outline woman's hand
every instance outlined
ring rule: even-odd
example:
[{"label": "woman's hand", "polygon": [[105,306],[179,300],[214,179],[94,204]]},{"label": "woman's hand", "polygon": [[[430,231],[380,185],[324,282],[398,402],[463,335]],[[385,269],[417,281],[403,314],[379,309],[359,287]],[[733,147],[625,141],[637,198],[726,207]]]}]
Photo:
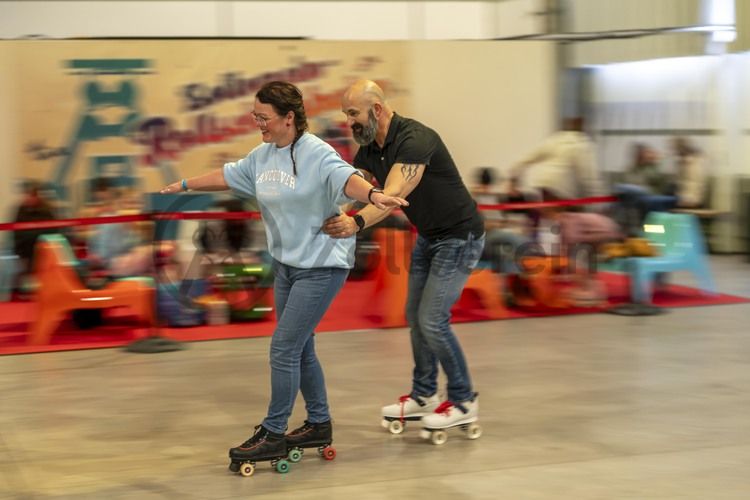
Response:
[{"label": "woman's hand", "polygon": [[179,182],[172,183],[166,186],[160,190],[160,194],[171,194],[183,192],[182,185],[181,181],[177,181]]},{"label": "woman's hand", "polygon": [[391,196],[385,194],[381,192],[372,192],[370,199],[372,204],[378,208],[382,210],[404,206],[408,206],[409,202],[404,199],[399,197]]}]

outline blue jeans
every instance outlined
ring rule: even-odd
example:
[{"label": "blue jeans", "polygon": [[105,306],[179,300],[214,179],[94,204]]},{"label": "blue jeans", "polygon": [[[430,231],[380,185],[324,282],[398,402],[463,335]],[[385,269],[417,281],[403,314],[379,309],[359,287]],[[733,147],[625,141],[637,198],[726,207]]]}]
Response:
[{"label": "blue jeans", "polygon": [[448,383],[448,399],[456,403],[473,399],[472,385],[464,355],[450,324],[451,308],[458,299],[469,276],[479,261],[484,245],[484,235],[479,238],[471,235],[466,239],[449,238],[432,242],[420,235],[417,239],[411,260],[406,315],[411,331],[411,339],[414,361],[412,396],[429,396],[437,392],[438,360],[446,374]]},{"label": "blue jeans", "polygon": [[262,424],[267,429],[276,433],[285,433],[298,391],[302,391],[309,422],[320,423],[330,420],[330,416],[323,372],[315,352],[314,339],[314,330],[337,294],[345,283],[349,270],[341,268],[323,268],[303,269],[290,266],[274,261],[274,296],[278,324],[272,336],[270,351],[271,379],[271,398],[267,415]]},{"label": "blue jeans", "polygon": [[643,222],[647,214],[654,211],[668,211],[674,209],[678,201],[676,196],[668,195],[651,194],[647,189],[641,186],[629,184],[619,184],[614,187],[615,195],[619,198],[618,202],[620,210],[618,222],[625,228],[629,236],[640,236]]}]

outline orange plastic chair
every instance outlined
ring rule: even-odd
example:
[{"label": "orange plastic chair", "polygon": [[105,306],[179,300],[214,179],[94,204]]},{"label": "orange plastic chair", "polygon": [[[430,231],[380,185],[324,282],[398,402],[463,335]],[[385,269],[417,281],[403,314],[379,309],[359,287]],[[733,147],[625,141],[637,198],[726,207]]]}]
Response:
[{"label": "orange plastic chair", "polygon": [[499,275],[488,269],[477,269],[470,275],[464,288],[464,291],[470,290],[476,293],[482,305],[489,316],[493,319],[500,319],[508,316],[508,312],[501,298],[502,292],[502,281]]},{"label": "orange plastic chair", "polygon": [[101,309],[122,306],[130,307],[138,317],[150,325],[154,325],[154,289],[151,278],[128,278],[116,281],[99,290],[92,290],[84,287],[74,268],[77,262],[66,239],[60,235],[44,235],[39,238],[35,248],[35,277],[39,286],[34,299],[37,305],[37,315],[29,331],[28,343],[33,345],[48,344],[54,331],[68,312],[77,309]]},{"label": "orange plastic chair", "polygon": [[[383,327],[397,327],[406,325],[405,306],[407,298],[410,258],[414,243],[414,236],[409,231],[389,229],[376,229],[373,233],[373,239],[380,247],[380,258],[375,271],[375,284],[372,301],[379,305],[381,312],[381,319]],[[507,310],[501,300],[502,285],[499,276],[487,268],[472,272],[463,290],[471,290],[478,294],[480,302],[492,319],[507,317]]]},{"label": "orange plastic chair", "polygon": [[411,252],[414,244],[414,238],[410,231],[380,228],[373,231],[373,240],[378,244],[380,251],[380,257],[375,272],[375,284],[373,292],[373,300],[377,300],[381,311],[381,319],[383,327],[397,327],[406,325],[405,307],[408,290],[408,276]]},{"label": "orange plastic chair", "polygon": [[531,292],[531,299],[527,304],[519,300],[520,305],[529,306],[540,305],[555,308],[566,308],[572,305],[569,299],[563,297],[559,292],[556,277],[560,275],[560,271],[568,267],[568,258],[564,256],[554,255],[550,256],[529,256],[521,259],[521,274],[526,280]]}]

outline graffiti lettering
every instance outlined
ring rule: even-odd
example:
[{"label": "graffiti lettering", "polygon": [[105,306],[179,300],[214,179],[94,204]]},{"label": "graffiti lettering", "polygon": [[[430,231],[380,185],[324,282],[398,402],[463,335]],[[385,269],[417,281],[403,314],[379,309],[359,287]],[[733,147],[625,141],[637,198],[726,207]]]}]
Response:
[{"label": "graffiti lettering", "polygon": [[[249,109],[238,116],[218,116],[212,113],[201,113],[194,117],[192,128],[180,129],[174,119],[164,116],[150,117],[142,120],[136,128],[133,138],[134,142],[146,147],[147,151],[141,156],[141,164],[152,167],[163,161],[175,160],[186,151],[196,146],[228,142],[238,136],[247,135],[257,131],[257,126]],[[338,89],[328,93],[319,93],[312,91],[305,97],[305,106],[309,117],[339,109],[343,89]]]},{"label": "graffiti lettering", "polygon": [[148,166],[153,166],[164,160],[176,160],[180,153],[199,145],[213,144],[226,142],[237,136],[246,135],[257,129],[251,114],[247,112],[235,117],[220,117],[207,113],[198,114],[194,119],[193,128],[180,130],[173,119],[166,117],[152,117],[142,121],[137,128],[133,138],[136,143],[146,146],[148,151],[141,157],[142,163]]},{"label": "graffiti lettering", "polygon": [[69,150],[65,147],[56,147],[58,148],[48,147],[42,143],[32,142],[27,145],[26,151],[34,160],[41,161],[57,157],[66,156],[70,154]]},{"label": "graffiti lettering", "polygon": [[293,67],[274,72],[265,73],[257,77],[243,78],[240,73],[232,72],[225,73],[220,76],[221,82],[217,85],[212,87],[201,83],[191,83],[184,86],[182,93],[185,100],[184,109],[190,111],[199,110],[222,101],[251,96],[265,83],[276,80],[282,80],[294,83],[312,80],[321,77],[326,67],[339,64],[335,61],[322,62],[305,62]]}]

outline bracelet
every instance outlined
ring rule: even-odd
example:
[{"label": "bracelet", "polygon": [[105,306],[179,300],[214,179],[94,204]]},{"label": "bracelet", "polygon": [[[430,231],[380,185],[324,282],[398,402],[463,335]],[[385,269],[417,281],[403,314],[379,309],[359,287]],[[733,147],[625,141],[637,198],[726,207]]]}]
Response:
[{"label": "bracelet", "polygon": [[371,197],[373,193],[383,193],[383,190],[375,187],[372,187],[368,193],[368,199],[369,203],[373,203]]},{"label": "bracelet", "polygon": [[182,191],[188,191],[187,180],[183,178],[181,182],[181,185]]}]

